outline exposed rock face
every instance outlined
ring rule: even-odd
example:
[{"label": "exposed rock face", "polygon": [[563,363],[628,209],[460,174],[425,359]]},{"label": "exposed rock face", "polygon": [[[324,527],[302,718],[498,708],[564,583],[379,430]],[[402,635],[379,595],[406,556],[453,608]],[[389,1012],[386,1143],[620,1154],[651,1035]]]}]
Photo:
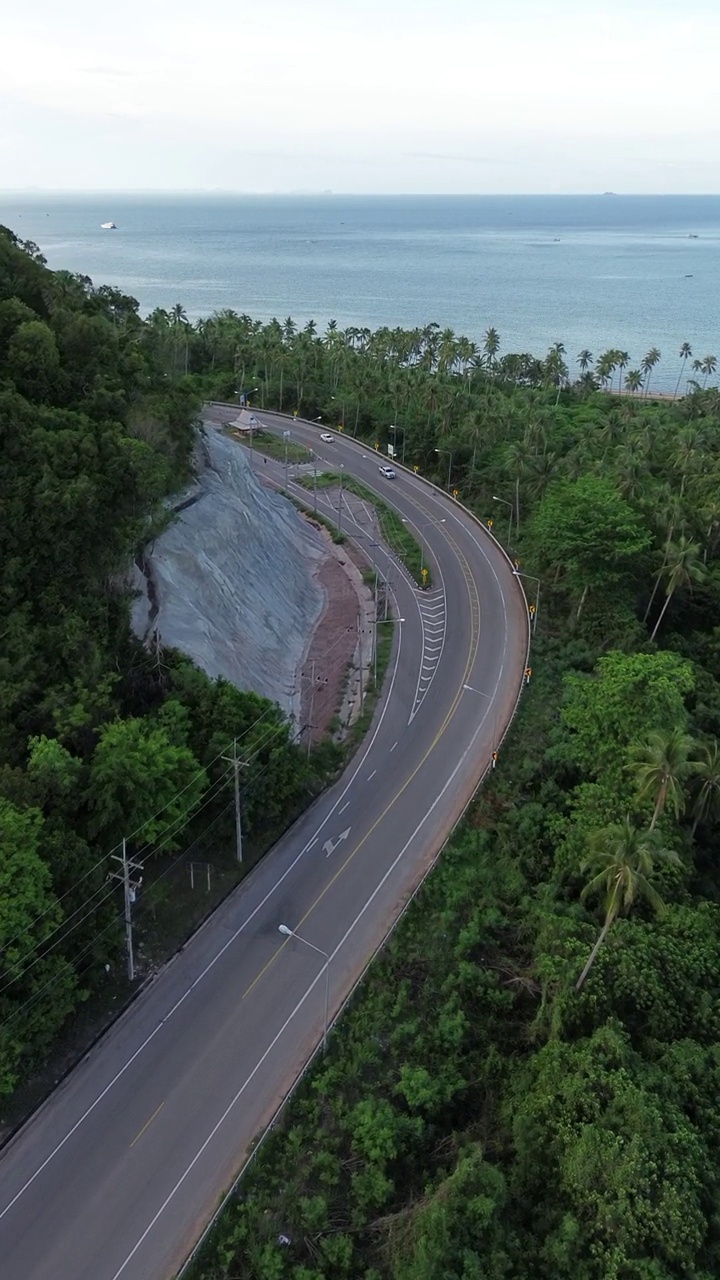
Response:
[{"label": "exposed rock face", "polygon": [[157,631],[162,644],[185,652],[212,677],[223,676],[242,688],[252,689],[276,701],[288,712],[299,716],[300,692],[296,674],[326,599],[316,572],[327,551],[323,540],[286,501],[259,484],[251,472],[249,453],[208,423],[197,481],[178,504],[176,521],[145,552],[142,564],[134,568],[133,585],[141,592],[132,609],[132,629],[143,640]]}]

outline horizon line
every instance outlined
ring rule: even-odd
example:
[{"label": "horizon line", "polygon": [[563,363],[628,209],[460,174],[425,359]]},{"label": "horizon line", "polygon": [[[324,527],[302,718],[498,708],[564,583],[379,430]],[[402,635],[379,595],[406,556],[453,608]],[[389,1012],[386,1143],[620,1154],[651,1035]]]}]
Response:
[{"label": "horizon line", "polygon": [[481,192],[382,192],[334,191],[330,189],[255,190],[251,191],[231,188],[203,187],[154,188],[150,187],[105,187],[71,188],[30,186],[26,187],[7,187],[0,191],[0,203],[4,196],[108,196],[148,195],[159,196],[228,196],[258,198],[303,198],[432,199],[443,198],[462,199],[495,199],[526,198],[541,199],[610,197],[617,198],[672,199],[677,198],[720,198],[720,192],[704,191],[664,192],[598,190],[583,192],[574,191],[560,192],[511,192],[503,191]]}]

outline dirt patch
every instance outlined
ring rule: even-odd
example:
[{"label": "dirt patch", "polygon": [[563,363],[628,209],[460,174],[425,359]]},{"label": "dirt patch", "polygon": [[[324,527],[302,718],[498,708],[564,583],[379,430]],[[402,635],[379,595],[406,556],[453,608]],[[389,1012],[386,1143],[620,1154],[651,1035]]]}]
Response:
[{"label": "dirt patch", "polygon": [[321,564],[315,576],[325,593],[326,603],[310,642],[299,675],[301,683],[301,724],[310,726],[306,732],[313,743],[319,742],[331,728],[341,706],[349,671],[357,651],[359,605],[358,592],[351,576],[358,573],[346,548],[333,548]]}]

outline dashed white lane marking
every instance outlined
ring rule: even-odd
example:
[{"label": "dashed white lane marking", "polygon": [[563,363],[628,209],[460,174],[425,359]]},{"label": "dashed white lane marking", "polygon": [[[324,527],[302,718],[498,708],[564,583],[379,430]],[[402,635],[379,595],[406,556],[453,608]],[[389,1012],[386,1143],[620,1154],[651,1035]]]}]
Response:
[{"label": "dashed white lane marking", "polygon": [[349,808],[350,801],[347,801],[338,811],[338,815],[343,813],[348,806]]},{"label": "dashed white lane marking", "polygon": [[394,751],[398,744],[398,741],[396,741],[390,749],[390,752]]},{"label": "dashed white lane marking", "polygon": [[368,781],[370,781],[373,779],[377,772],[377,770],[375,770],[368,776]]}]

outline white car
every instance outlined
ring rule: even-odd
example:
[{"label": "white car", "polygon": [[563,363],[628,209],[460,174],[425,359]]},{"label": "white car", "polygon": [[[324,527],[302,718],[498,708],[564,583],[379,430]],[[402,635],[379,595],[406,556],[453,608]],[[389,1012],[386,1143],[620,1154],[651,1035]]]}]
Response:
[{"label": "white car", "polygon": [[321,441],[328,443],[334,443],[334,437],[332,434],[324,432],[326,433],[321,433],[320,437]]},{"label": "white car", "polygon": [[394,469],[386,465],[382,465],[378,468],[383,476],[389,479],[396,479],[396,473]]}]

